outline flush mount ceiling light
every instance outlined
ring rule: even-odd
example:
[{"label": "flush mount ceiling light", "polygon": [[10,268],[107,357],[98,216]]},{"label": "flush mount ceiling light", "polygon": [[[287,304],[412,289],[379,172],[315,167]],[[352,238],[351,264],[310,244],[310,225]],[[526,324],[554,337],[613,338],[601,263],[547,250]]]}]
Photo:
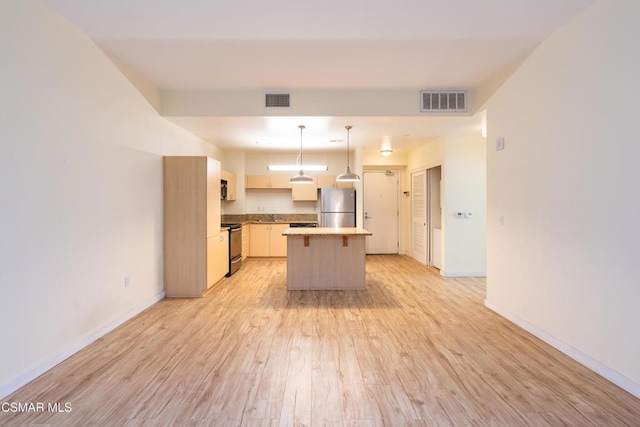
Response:
[{"label": "flush mount ceiling light", "polygon": [[300,133],[300,144],[299,163],[300,167],[299,174],[291,177],[289,182],[292,184],[310,184],[314,182],[311,177],[304,174],[302,167],[302,133],[305,126],[303,125],[299,125]]},{"label": "flush mount ceiling light", "polygon": [[386,157],[390,156],[393,152],[393,150],[389,148],[383,148],[385,149],[381,149],[380,152],[381,155]]},{"label": "flush mount ceiling light", "polygon": [[340,174],[336,177],[336,181],[341,182],[353,182],[360,181],[360,177],[356,174],[351,172],[350,168],[349,153],[349,132],[352,126],[344,126],[347,131],[347,165],[345,173]]}]

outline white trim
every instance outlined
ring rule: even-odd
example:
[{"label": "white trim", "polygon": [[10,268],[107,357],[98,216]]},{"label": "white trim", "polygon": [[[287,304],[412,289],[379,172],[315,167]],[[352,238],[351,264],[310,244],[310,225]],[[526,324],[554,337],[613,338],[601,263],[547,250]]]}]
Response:
[{"label": "white trim", "polygon": [[[439,160],[436,161],[429,164],[418,167],[413,169],[409,171],[409,175],[418,172],[425,170],[424,171],[440,166],[443,172],[444,170],[444,166],[443,161]],[[444,177],[444,173],[442,173],[442,177]]]},{"label": "white trim", "polygon": [[453,278],[458,277],[486,277],[486,272],[450,272],[442,270],[440,270],[440,275],[444,277],[449,277]]},{"label": "white trim", "polygon": [[140,305],[122,314],[112,321],[86,334],[68,347],[55,354],[54,354],[35,366],[17,375],[0,385],[0,399],[1,399],[11,394],[76,353],[140,313],[164,298],[166,293],[163,291]]},{"label": "white trim", "polygon": [[545,332],[496,305],[485,299],[484,305],[491,310],[528,332],[555,348],[579,363],[621,388],[640,399],[640,383],[637,383],[585,354]]}]

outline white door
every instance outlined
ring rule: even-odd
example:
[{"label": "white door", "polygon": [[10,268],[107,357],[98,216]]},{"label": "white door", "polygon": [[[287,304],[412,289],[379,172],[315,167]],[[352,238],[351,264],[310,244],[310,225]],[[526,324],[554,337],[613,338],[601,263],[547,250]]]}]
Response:
[{"label": "white door", "polygon": [[365,250],[367,254],[399,254],[399,222],[398,191],[399,184],[397,171],[363,172],[363,196],[364,218],[364,228],[373,234],[366,237]]},{"label": "white door", "polygon": [[427,220],[427,202],[426,171],[421,171],[411,174],[411,209],[412,227],[411,231],[412,239],[412,245],[411,256],[418,261],[428,266],[429,255],[428,252],[429,247],[428,243]]}]

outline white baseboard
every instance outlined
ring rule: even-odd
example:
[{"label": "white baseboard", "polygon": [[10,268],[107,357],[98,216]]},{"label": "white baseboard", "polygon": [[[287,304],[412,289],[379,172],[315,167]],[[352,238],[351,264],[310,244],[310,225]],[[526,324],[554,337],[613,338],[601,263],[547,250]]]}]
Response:
[{"label": "white baseboard", "polygon": [[4,398],[44,373],[87,346],[145,310],[165,297],[164,291],[155,296],[136,307],[122,314],[109,323],[86,334],[67,348],[51,356],[37,365],[17,375],[0,385],[0,399]]},{"label": "white baseboard", "polygon": [[440,275],[444,277],[453,277],[451,278],[460,277],[486,277],[486,272],[451,272],[440,270]]},{"label": "white baseboard", "polygon": [[525,321],[485,299],[484,305],[488,308],[555,348],[576,361],[621,388],[640,399],[640,383],[637,383],[614,370],[593,359],[585,354]]}]

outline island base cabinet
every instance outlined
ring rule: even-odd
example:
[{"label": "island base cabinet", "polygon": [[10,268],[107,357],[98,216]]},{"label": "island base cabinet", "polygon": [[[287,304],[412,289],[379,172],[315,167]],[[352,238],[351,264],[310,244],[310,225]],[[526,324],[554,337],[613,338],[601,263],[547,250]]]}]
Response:
[{"label": "island base cabinet", "polygon": [[365,236],[288,236],[287,243],[287,290],[365,290]]}]

